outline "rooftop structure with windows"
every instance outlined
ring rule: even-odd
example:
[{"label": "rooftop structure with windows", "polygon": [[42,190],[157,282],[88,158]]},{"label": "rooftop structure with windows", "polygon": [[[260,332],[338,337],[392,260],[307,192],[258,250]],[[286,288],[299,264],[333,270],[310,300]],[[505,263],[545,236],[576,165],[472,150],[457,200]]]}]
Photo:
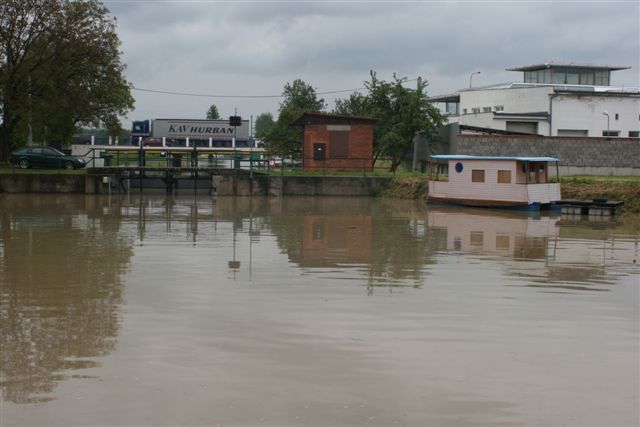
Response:
[{"label": "rooftop structure with windows", "polygon": [[558,84],[575,85],[583,85],[610,86],[610,81],[611,71],[624,70],[631,67],[617,66],[604,66],[580,64],[568,63],[546,63],[506,69],[508,71],[524,71],[523,82],[527,83]]}]

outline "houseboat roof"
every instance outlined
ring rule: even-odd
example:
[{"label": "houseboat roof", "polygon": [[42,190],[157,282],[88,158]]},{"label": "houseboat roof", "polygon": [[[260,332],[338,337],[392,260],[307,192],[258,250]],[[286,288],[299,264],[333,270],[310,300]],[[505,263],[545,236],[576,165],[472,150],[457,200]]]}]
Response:
[{"label": "houseboat roof", "polygon": [[534,162],[558,162],[559,159],[551,157],[513,157],[491,156],[482,156],[460,155],[433,155],[430,157],[434,159],[453,160],[482,160],[511,161]]}]

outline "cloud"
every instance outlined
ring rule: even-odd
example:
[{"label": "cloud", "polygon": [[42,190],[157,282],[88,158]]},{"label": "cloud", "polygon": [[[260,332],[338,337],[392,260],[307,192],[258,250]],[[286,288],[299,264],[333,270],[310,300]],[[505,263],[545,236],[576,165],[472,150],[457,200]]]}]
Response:
[{"label": "cloud", "polygon": [[[123,59],[128,65],[127,76],[136,86],[154,89],[215,94],[260,95],[280,94],[285,83],[299,77],[321,91],[327,91],[360,87],[372,68],[383,79],[390,79],[393,73],[414,78],[420,75],[429,80],[429,94],[449,93],[467,85],[470,73],[480,69],[481,74],[474,77],[474,83],[487,84],[518,80],[521,74],[504,71],[511,67],[551,61],[633,66],[633,70],[613,73],[613,83],[638,87],[640,31],[638,3],[517,1],[511,2],[283,2],[263,1],[241,2],[110,2],[105,3],[118,19],[118,30],[122,41]],[[190,98],[135,92],[137,109],[130,118],[169,116],[180,117],[202,117],[211,103],[215,103],[224,115],[238,107],[246,117],[268,111],[277,113],[279,99]],[[335,96],[328,95],[324,98],[331,103]]]}]

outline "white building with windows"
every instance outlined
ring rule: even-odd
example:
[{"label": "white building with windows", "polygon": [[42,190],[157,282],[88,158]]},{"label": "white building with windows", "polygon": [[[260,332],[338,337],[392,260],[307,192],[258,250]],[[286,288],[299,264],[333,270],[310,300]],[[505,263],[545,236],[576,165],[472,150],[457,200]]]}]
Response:
[{"label": "white building with windows", "polygon": [[444,104],[450,123],[459,123],[461,132],[484,132],[537,134],[545,136],[630,137],[638,138],[640,131],[640,87],[617,87],[610,84],[612,71],[627,69],[630,67],[619,67],[571,64],[545,63],[506,70],[523,72],[523,82],[493,85],[460,90],[454,94],[432,97],[431,101]]}]

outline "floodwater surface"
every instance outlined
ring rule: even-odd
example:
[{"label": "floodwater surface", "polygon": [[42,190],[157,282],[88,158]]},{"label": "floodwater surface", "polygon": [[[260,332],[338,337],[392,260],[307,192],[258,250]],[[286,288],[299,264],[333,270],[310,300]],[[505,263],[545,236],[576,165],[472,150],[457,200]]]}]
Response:
[{"label": "floodwater surface", "polygon": [[222,198],[152,195],[113,197],[53,195],[0,195],[0,405],[0,426],[184,425],[197,426],[637,426],[639,422],[639,357],[640,217],[589,220],[585,217],[535,216],[478,210],[434,208],[411,202],[357,198]]}]

